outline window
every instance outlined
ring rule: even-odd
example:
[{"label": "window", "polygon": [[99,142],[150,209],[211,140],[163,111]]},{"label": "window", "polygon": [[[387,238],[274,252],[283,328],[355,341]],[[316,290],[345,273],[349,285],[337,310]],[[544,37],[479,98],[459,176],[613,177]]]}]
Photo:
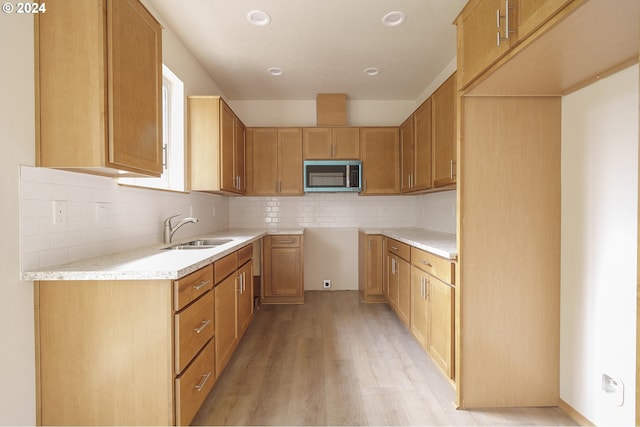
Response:
[{"label": "window", "polygon": [[182,81],[167,67],[163,64],[162,110],[163,120],[163,159],[164,170],[160,178],[119,178],[118,182],[122,184],[175,191],[185,191],[185,154],[184,131],[184,86]]}]

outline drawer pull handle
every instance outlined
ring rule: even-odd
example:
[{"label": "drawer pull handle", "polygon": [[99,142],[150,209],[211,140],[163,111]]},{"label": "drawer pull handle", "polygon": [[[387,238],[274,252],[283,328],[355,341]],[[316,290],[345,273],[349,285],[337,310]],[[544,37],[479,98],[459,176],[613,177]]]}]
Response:
[{"label": "drawer pull handle", "polygon": [[202,379],[200,383],[194,386],[194,387],[197,391],[201,391],[204,387],[206,383],[211,375],[211,371],[210,370],[207,374],[203,375],[202,374]]},{"label": "drawer pull handle", "polygon": [[202,323],[200,327],[194,329],[194,331],[196,334],[200,334],[211,322],[210,318],[209,320],[206,320],[202,321]]},{"label": "drawer pull handle", "polygon": [[391,249],[395,251],[398,251],[399,249],[397,247],[393,246],[391,246]]},{"label": "drawer pull handle", "polygon": [[278,243],[293,243],[293,240],[291,239],[288,239],[284,240],[278,240]]},{"label": "drawer pull handle", "polygon": [[427,262],[426,260],[422,260],[422,263],[428,267],[431,267],[429,268],[433,267],[431,263]]},{"label": "drawer pull handle", "polygon": [[198,290],[205,286],[206,286],[211,282],[208,280],[204,281],[203,280],[200,284],[192,286],[194,290]]}]

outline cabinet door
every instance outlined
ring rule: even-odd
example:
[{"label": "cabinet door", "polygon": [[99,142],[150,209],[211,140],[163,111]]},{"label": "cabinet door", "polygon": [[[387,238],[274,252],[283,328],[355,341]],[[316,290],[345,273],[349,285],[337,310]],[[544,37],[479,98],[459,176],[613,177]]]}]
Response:
[{"label": "cabinet door", "polygon": [[302,296],[302,290],[299,279],[301,258],[300,255],[300,249],[296,247],[279,247],[271,249],[270,276],[270,286],[268,290],[265,290],[269,296],[288,296],[297,297]]},{"label": "cabinet door", "polygon": [[408,328],[410,325],[410,320],[411,292],[410,281],[411,275],[410,264],[401,258],[397,258],[396,272],[398,283],[398,296],[397,313],[399,317]]},{"label": "cabinet door", "polygon": [[454,323],[453,309],[454,305],[454,293],[451,287],[433,276],[429,276],[429,282],[428,293],[430,312],[430,326],[428,352],[433,359],[451,379],[453,375],[453,345]]},{"label": "cabinet door", "polygon": [[318,160],[333,158],[333,145],[331,128],[303,128],[303,149],[304,159],[320,159]]},{"label": "cabinet door", "polygon": [[515,40],[519,41],[525,38],[552,17],[565,6],[574,0],[511,0],[510,5],[513,5],[515,12],[515,21],[513,25],[509,25],[517,32],[513,36],[512,44]]},{"label": "cabinet door", "polygon": [[414,167],[413,190],[423,190],[431,187],[431,140],[432,134],[431,97],[414,112],[415,138],[415,150]]},{"label": "cabinet door", "polygon": [[390,253],[387,253],[387,273],[388,301],[389,304],[394,311],[397,311],[398,303],[398,283],[397,266],[397,262],[398,258],[394,255]]},{"label": "cabinet door", "polygon": [[253,261],[249,261],[240,268],[237,273],[239,278],[238,295],[238,334],[240,338],[249,326],[253,316]]},{"label": "cabinet door", "polygon": [[235,121],[235,164],[236,188],[238,193],[245,194],[247,190],[246,167],[246,128],[240,119],[236,116]]},{"label": "cabinet door", "polygon": [[415,140],[414,125],[414,115],[412,114],[400,127],[401,163],[401,191],[404,193],[411,191],[414,174],[414,144]]},{"label": "cabinet door", "polygon": [[360,128],[332,128],[333,152],[333,158],[348,160],[355,160],[360,159]]},{"label": "cabinet door", "polygon": [[397,194],[400,190],[399,128],[361,128],[361,151],[363,166],[363,182],[364,188],[361,194]]},{"label": "cabinet door", "polygon": [[107,37],[108,111],[109,162],[116,166],[159,176],[162,172],[162,42],[161,27],[137,0],[107,1]]},{"label": "cabinet door", "polygon": [[428,325],[428,318],[427,285],[427,274],[414,267],[411,267],[411,300],[410,323],[410,329],[417,341],[426,349],[428,343],[427,338],[429,330]]},{"label": "cabinet door", "polygon": [[504,42],[497,46],[497,36],[498,30],[504,37],[504,20],[501,18],[501,26],[497,29],[496,11],[500,10],[500,15],[504,16],[505,0],[477,0],[468,4],[456,22],[458,29],[458,70],[461,80],[461,87],[464,87],[480,74],[509,49],[509,44]]},{"label": "cabinet door", "polygon": [[[302,168],[302,132],[300,128],[283,128],[278,130],[278,189],[278,193],[282,195],[303,195]],[[265,161],[263,158],[258,161]]]},{"label": "cabinet door", "polygon": [[374,236],[367,236],[366,243],[366,251],[367,255],[366,260],[366,275],[367,279],[366,288],[366,292],[368,296],[383,296],[383,282],[382,278],[383,268],[383,259],[382,246],[383,237],[378,235]]},{"label": "cabinet door", "polygon": [[454,183],[456,182],[456,173],[455,169],[457,160],[456,151],[456,79],[455,73],[437,89],[432,96],[432,113],[433,137],[432,141],[433,147],[433,186],[437,187]]},{"label": "cabinet door", "polygon": [[220,172],[221,189],[226,191],[237,192],[235,185],[236,177],[234,168],[235,164],[235,146],[234,142],[235,126],[235,116],[232,110],[228,107],[224,101],[220,100],[221,105],[220,112]]},{"label": "cabinet door", "polygon": [[216,378],[218,378],[229,360],[238,343],[237,322],[237,276],[233,274],[214,287],[215,325],[215,350]]},{"label": "cabinet door", "polygon": [[278,177],[278,130],[275,128],[256,128],[250,130],[251,135],[252,169],[252,180],[253,194],[258,195],[271,195],[276,194]]}]

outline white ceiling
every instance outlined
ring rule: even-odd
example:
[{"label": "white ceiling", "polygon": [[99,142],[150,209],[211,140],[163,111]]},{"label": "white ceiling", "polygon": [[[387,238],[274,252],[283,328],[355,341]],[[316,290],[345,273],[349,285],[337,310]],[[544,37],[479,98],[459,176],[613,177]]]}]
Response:
[{"label": "white ceiling", "polygon": [[[468,0],[148,0],[149,4],[156,10],[205,68],[228,100],[314,100],[317,93],[346,93],[351,100],[415,100],[451,61],[455,55],[456,34],[453,21]],[[248,12],[255,9],[263,10],[271,16],[271,23],[263,27],[251,26],[246,17]],[[396,27],[384,27],[380,20],[389,11],[403,11],[407,17],[405,23]],[[285,73],[275,78],[265,71],[270,67],[281,67]],[[375,77],[364,75],[363,69],[376,66],[382,71]]]}]

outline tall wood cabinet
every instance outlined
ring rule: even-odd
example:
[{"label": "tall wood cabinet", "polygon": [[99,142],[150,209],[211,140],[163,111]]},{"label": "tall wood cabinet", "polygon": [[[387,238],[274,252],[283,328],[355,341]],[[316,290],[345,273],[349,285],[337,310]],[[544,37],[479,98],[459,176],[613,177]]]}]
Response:
[{"label": "tall wood cabinet", "polygon": [[397,194],[400,190],[400,160],[399,131],[397,127],[387,127],[383,128],[361,128],[360,134],[361,140],[360,149],[362,158],[363,188],[362,195],[390,194]]},{"label": "tall wood cabinet", "polygon": [[36,97],[36,166],[66,169],[95,174],[115,176],[131,175],[142,176],[160,176],[163,170],[162,139],[162,27],[138,0],[103,0],[79,2],[52,0],[47,3],[47,12],[35,15]]},{"label": "tall wood cabinet", "polygon": [[283,303],[300,304],[304,303],[303,235],[271,235],[264,238],[262,303]]},{"label": "tall wood cabinet", "polygon": [[248,163],[251,168],[248,191],[250,195],[303,195],[302,170],[302,128],[248,128],[247,133],[247,152]]},{"label": "tall wood cabinet", "polygon": [[[495,53],[495,10],[490,1],[472,0],[458,16],[458,71],[461,75],[459,104],[458,169],[458,223],[459,281],[456,287],[456,362],[457,403],[459,407],[557,406],[559,402],[560,269],[560,186],[561,96],[638,61],[640,33],[637,18],[640,11],[640,2],[618,2],[614,8],[607,0],[529,2],[522,11],[533,29],[521,31],[518,43],[507,51]],[[509,363],[505,363],[501,356],[509,354]],[[512,14],[519,14],[517,1]]]},{"label": "tall wood cabinet", "polygon": [[385,257],[384,250],[384,237],[380,235],[370,235],[363,232],[359,232],[359,276],[358,274],[360,296],[364,302],[386,302],[383,286],[383,266]]},{"label": "tall wood cabinet", "polygon": [[246,190],[245,157],[245,126],[220,96],[190,96],[187,101],[188,111],[188,129],[190,152],[190,190],[219,193],[244,194]]}]

